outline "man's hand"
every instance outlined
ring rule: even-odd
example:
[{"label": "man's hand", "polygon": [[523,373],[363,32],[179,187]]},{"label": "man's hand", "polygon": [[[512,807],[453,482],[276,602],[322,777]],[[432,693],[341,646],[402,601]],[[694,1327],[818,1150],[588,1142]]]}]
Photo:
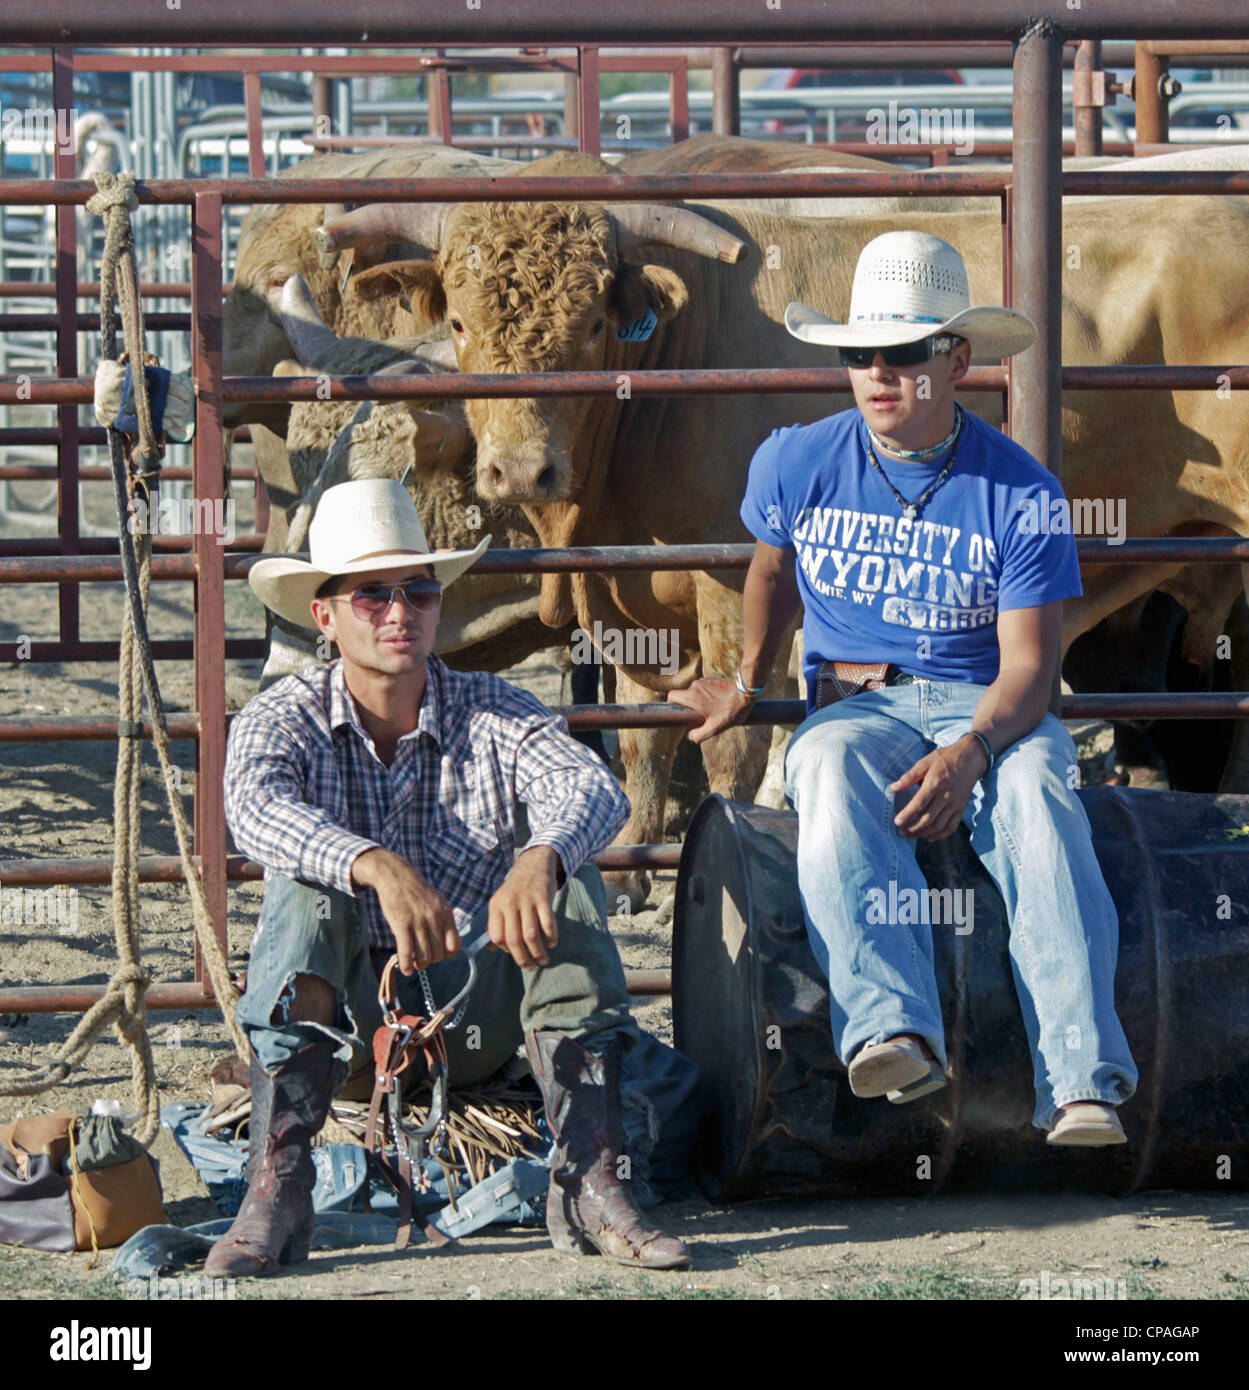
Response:
[{"label": "man's hand", "polygon": [[673,690],[668,693],[668,702],[681,705],[699,712],[704,716],[702,724],[687,731],[691,742],[698,744],[739,723],[754,701],[740,694],[733,680],[725,678],[703,678],[695,681],[686,689]]},{"label": "man's hand", "polygon": [[403,857],[379,846],[359,855],[350,867],[353,884],[374,888],[377,894],[382,913],[394,936],[402,974],[406,976],[457,953],[462,945],[450,905],[443,895],[422,878]]},{"label": "man's hand", "polygon": [[921,758],[900,778],[888,787],[895,793],[920,783],[920,788],[893,821],[900,834],[931,840],[943,839],[955,831],[970,800],[974,785],[987,769],[987,759],[979,740],[969,734],[947,748],[939,748]]},{"label": "man's hand", "polygon": [[558,932],[551,905],[556,889],[557,852],[549,846],[536,846],[519,854],[505,881],[490,899],[488,907],[488,935],[493,946],[506,950],[521,968],[529,970],[549,963],[548,949],[558,944]]}]

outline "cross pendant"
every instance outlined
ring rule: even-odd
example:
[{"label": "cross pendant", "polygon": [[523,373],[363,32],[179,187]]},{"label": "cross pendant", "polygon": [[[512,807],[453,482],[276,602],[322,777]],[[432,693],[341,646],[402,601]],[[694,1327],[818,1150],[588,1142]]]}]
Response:
[{"label": "cross pendant", "polygon": [[918,506],[912,502],[904,507],[904,514],[907,519],[914,520],[918,515]]}]

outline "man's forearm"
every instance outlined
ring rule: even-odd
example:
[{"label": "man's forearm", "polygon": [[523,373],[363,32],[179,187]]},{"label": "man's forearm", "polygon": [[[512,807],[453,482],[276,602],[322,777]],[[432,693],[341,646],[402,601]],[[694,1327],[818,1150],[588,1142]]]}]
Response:
[{"label": "man's forearm", "polygon": [[750,686],[762,686],[771,673],[784,637],[800,607],[800,599],[793,571],[769,569],[753,561],[747,576],[743,594],[744,640],[740,669],[743,681]]},{"label": "man's forearm", "polygon": [[977,704],[972,723],[972,728],[986,736],[997,758],[1017,740],[1035,728],[1048,710],[1052,684],[1049,674],[1030,669],[1015,668],[1002,671],[986,690]]},{"label": "man's forearm", "polygon": [[565,870],[561,857],[553,847],[548,845],[536,845],[522,849],[516,857],[511,874],[532,872],[549,877],[554,889],[559,888],[566,880]]}]

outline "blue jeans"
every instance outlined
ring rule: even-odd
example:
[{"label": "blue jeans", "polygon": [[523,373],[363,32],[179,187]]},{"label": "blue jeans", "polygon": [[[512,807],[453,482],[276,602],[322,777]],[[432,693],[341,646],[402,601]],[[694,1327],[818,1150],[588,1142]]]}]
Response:
[{"label": "blue jeans", "polygon": [[[258,926],[252,942],[246,989],[238,1005],[238,1020],[263,1066],[271,1073],[308,1044],[328,1038],[336,1044],[336,1055],[356,1070],[367,1062],[374,1030],[382,1024],[377,978],[360,901],[342,892],[275,874],[267,880]],[[457,1086],[471,1086],[490,1076],[514,1054],[526,1030],[564,1031],[594,1052],[614,1034],[625,1035],[629,1047],[641,1034],[632,1016],[623,967],[608,927],[604,886],[596,865],[586,864],[556,892],[552,905],[560,939],[549,952],[550,965],[525,972],[503,951],[485,949],[477,956],[478,976],[461,1025],[446,1034],[449,1072]],[[303,974],[326,980],[335,992],[336,1018],[332,1026],[287,1018],[297,976]],[[427,975],[436,1003],[446,1002],[460,989],[468,970],[458,955],[431,967]],[[427,1012],[417,978],[395,975],[400,1008],[422,1015]],[[480,908],[463,939],[466,945],[487,931],[487,907]]]},{"label": "blue jeans", "polygon": [[[893,819],[918,788],[892,795],[886,788],[935,746],[949,746],[967,733],[985,685],[924,680],[860,694],[812,714],[796,731],[786,755],[786,796],[799,815],[797,875],[811,945],[830,985],[833,1039],[840,1059],[847,1063],[861,1047],[907,1032],[923,1037],[944,1066],[947,1058],[933,960],[932,927],[904,905],[932,900],[916,861],[916,842],[893,826]],[[976,788],[963,816],[974,851],[1002,895],[1010,928],[1011,965],[1034,1065],[1036,1127],[1050,1129],[1058,1107],[1081,1099],[1120,1104],[1134,1093],[1138,1075],[1113,1004],[1118,917],[1094,853],[1088,819],[1072,788],[1078,767],[1076,750],[1061,721],[1048,712],[1036,728],[1006,749]]]}]

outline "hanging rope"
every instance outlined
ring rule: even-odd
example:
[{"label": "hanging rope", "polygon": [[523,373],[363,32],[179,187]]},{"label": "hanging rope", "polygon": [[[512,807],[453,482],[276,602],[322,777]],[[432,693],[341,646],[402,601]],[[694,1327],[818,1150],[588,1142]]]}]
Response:
[{"label": "hanging rope", "polygon": [[131,1053],[133,1103],[141,1118],[134,1136],[146,1149],[159,1133],[159,1102],[152,1051],[147,1029],[145,995],[151,981],[141,964],[139,886],[142,695],[146,689],[154,736],[192,908],[195,931],[218,1005],[239,1055],[248,1056],[248,1043],[234,1016],[238,998],[192,859],[192,835],[178,789],[178,771],[170,755],[168,726],[152,659],[146,619],[151,571],[151,480],[158,477],[163,445],[154,428],[144,368],[149,362],[145,347],[130,213],[138,207],[133,174],[95,174],[97,193],[87,203],[88,210],[106,218],[106,239],[100,275],[101,356],[117,361],[118,314],[131,369],[138,424],[137,441],[128,462],[123,435],[110,427],[109,440],[127,608],[122,634],[119,673],[119,742],[114,794],[115,842],[112,887],[114,927],[119,964],[102,998],[87,1011],[52,1061],[24,1081],[0,1085],[0,1095],[33,1095],[59,1084],[80,1064],[110,1022]]}]

